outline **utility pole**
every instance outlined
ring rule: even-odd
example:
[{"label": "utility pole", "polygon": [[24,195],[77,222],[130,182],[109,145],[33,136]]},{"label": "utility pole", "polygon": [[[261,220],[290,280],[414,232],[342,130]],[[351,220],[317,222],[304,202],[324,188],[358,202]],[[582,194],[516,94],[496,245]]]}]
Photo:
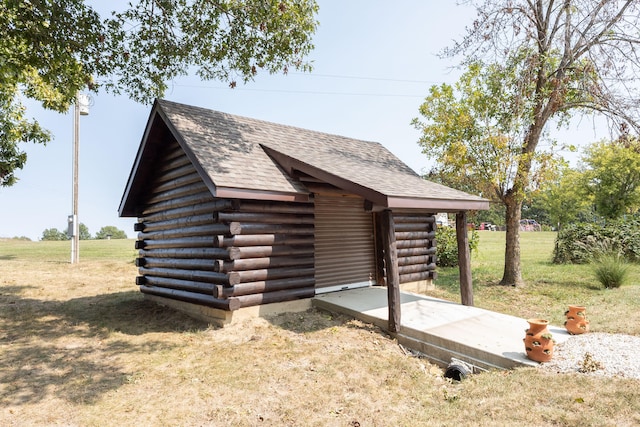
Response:
[{"label": "utility pole", "polygon": [[78,209],[79,171],[79,129],[80,115],[89,115],[89,107],[88,96],[77,92],[74,108],[74,117],[73,121],[74,127],[72,166],[73,183],[72,188],[72,215],[68,218],[69,222],[69,229],[71,237],[71,264],[79,263],[79,232]]}]

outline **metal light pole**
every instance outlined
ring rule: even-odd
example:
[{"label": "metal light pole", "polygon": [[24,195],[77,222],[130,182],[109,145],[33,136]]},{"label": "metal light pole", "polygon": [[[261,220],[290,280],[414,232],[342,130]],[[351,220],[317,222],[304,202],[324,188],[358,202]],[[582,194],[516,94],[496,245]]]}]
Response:
[{"label": "metal light pole", "polygon": [[71,264],[79,263],[79,232],[78,209],[78,198],[79,180],[78,176],[79,158],[79,121],[80,116],[89,114],[89,108],[88,96],[77,92],[74,108],[74,121],[73,155],[72,166],[73,173],[72,198],[72,214],[69,218],[69,228],[71,236]]}]

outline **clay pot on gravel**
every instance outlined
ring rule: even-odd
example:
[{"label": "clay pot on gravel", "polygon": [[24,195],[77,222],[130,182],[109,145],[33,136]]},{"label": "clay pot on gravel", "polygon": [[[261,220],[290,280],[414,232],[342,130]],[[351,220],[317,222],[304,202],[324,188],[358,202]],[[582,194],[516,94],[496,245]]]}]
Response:
[{"label": "clay pot on gravel", "polygon": [[569,305],[569,309],[565,312],[566,320],[564,324],[565,327],[568,332],[573,335],[581,334],[589,331],[589,322],[586,318],[586,307],[577,305]]},{"label": "clay pot on gravel", "polygon": [[526,354],[529,359],[539,362],[546,362],[551,360],[555,343],[547,327],[549,322],[544,319],[528,319],[529,327],[526,331],[524,342]]}]

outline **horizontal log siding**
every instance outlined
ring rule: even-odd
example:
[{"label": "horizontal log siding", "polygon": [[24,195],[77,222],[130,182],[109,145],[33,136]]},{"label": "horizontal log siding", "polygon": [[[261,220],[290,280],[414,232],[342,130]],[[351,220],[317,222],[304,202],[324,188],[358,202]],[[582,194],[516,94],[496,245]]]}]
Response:
[{"label": "horizontal log siding", "polygon": [[217,211],[231,206],[231,201],[215,199],[211,194],[193,166],[178,144],[174,142],[165,148],[165,154],[161,156],[155,171],[155,176],[150,185],[142,214],[134,228],[139,233],[136,245],[140,256],[136,261],[141,276],[136,280],[141,292],[226,310],[239,309],[239,301],[213,297],[214,285],[229,286],[228,275],[215,271],[216,260],[229,260],[228,250],[215,246],[217,234],[228,233],[228,227],[215,221]]},{"label": "horizontal log siding", "polygon": [[315,283],[315,278],[295,278],[275,280],[251,282],[226,287],[219,285],[214,286],[213,295],[219,298],[226,298],[234,296],[239,296],[285,290],[313,287]]},{"label": "horizontal log siding", "polygon": [[151,182],[142,214],[134,228],[138,233],[137,247],[140,256],[136,261],[140,275],[136,280],[141,292],[226,310],[234,310],[242,307],[309,297],[315,294],[314,245],[314,208],[312,203],[294,203],[227,199],[214,198],[178,144],[174,143],[167,148],[156,169],[156,175]]},{"label": "horizontal log siding", "polygon": [[229,233],[217,235],[217,247],[228,250],[230,261],[217,260],[215,270],[227,274],[229,281],[229,286],[215,286],[213,295],[219,298],[234,298],[238,300],[241,307],[279,302],[315,296],[314,221],[313,203],[297,203],[236,200],[231,208],[217,213],[216,219],[229,227]]},{"label": "horizontal log siding", "polygon": [[436,278],[436,260],[435,215],[428,213],[420,213],[394,212],[395,233],[397,248],[398,267],[401,284],[416,281],[432,279]]},{"label": "horizontal log siding", "polygon": [[[207,191],[207,187],[204,183],[200,181],[196,181],[191,184],[180,186],[176,188],[172,188],[162,191],[158,192],[147,202],[151,204],[166,201],[173,199],[200,193]],[[199,180],[199,176],[195,173],[195,177]],[[175,180],[171,182],[175,182]]]}]

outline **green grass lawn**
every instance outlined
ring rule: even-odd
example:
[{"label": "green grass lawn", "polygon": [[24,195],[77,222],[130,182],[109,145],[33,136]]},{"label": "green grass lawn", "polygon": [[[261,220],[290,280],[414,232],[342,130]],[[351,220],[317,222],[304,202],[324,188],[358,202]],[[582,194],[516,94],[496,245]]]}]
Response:
[{"label": "green grass lawn", "polygon": [[[80,264],[70,265],[70,242],[26,242],[0,239],[0,425],[138,426],[143,425],[210,426],[511,426],[605,426],[640,425],[640,390],[637,380],[591,376],[577,373],[563,374],[532,368],[485,372],[455,383],[443,378],[441,369],[402,350],[394,339],[377,328],[346,317],[311,309],[304,313],[286,313],[271,319],[253,319],[220,330],[144,299],[136,287],[135,249],[133,240],[80,241]],[[498,287],[502,272],[504,232],[481,232],[480,250],[472,258],[476,305],[522,317],[545,317],[559,325],[568,303],[585,303],[592,330],[640,335],[638,266],[632,266],[629,284],[618,289],[600,289],[587,266],[558,266],[550,264],[554,233],[523,233],[521,241],[526,288]],[[457,269],[442,269],[433,295],[459,301]]]},{"label": "green grass lawn", "polygon": [[[620,332],[640,335],[640,265],[630,265],[627,284],[617,289],[604,289],[597,281],[590,265],[558,265],[551,262],[556,232],[522,232],[520,237],[522,274],[526,285],[517,288],[498,286],[503,273],[505,236],[504,232],[481,231],[478,251],[472,254],[472,270],[475,306],[525,318],[538,317],[546,318],[553,323],[562,325],[564,321],[564,312],[569,304],[587,305],[587,314],[591,321],[591,329],[595,331]],[[439,268],[436,289],[428,294],[455,301],[460,301],[457,268]],[[633,321],[620,321],[625,317]]]},{"label": "green grass lawn", "polygon": [[[556,232],[521,232],[521,259],[523,276],[526,286],[517,288],[498,286],[504,267],[505,232],[480,231],[479,249],[472,254],[472,269],[475,305],[484,308],[524,318],[537,317],[545,318],[556,324],[564,323],[564,312],[569,304],[587,305],[592,330],[635,334],[640,335],[640,266],[631,264],[627,284],[617,289],[604,289],[597,281],[590,265],[559,265],[551,263]],[[26,263],[41,262],[67,264],[70,258],[70,242],[33,242],[8,239],[0,241],[0,260],[19,260]],[[133,239],[123,240],[88,240],[80,242],[80,252],[81,266],[84,261],[110,265],[124,263],[131,265],[137,255]],[[427,294],[454,301],[460,301],[458,268],[439,268],[436,289]],[[620,321],[620,317],[632,320]]]},{"label": "green grass lawn", "polygon": [[[66,262],[70,261],[71,241],[28,241],[13,239],[0,239],[0,260],[5,260],[18,259],[26,261]],[[134,240],[130,239],[115,239],[113,240],[81,240],[79,244],[81,260],[92,260],[115,261],[134,259],[138,252],[134,249]]]}]

